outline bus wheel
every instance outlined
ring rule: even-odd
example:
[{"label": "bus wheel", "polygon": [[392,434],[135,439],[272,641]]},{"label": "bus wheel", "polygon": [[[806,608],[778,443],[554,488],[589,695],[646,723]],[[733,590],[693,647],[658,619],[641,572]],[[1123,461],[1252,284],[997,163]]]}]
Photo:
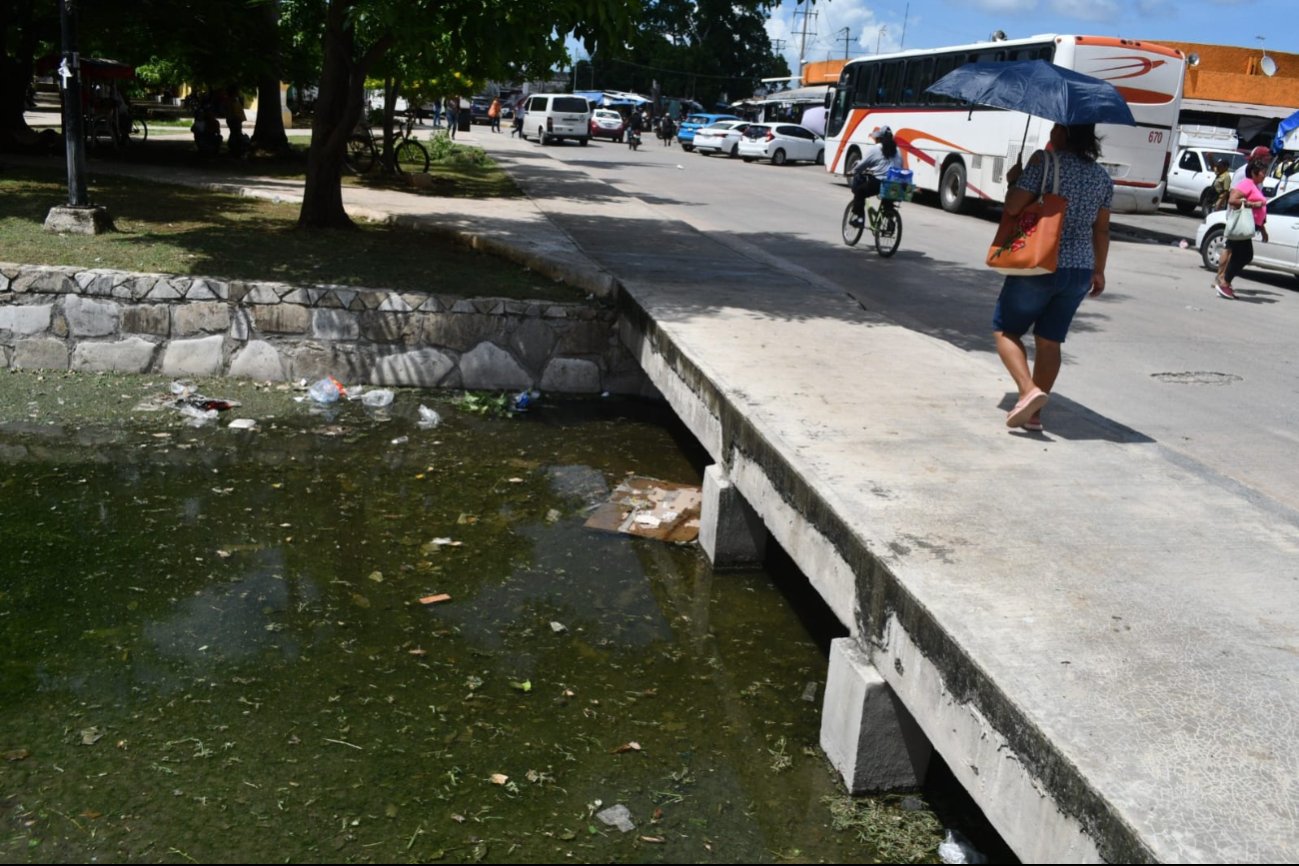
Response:
[{"label": "bus wheel", "polygon": [[940,203],[943,209],[950,213],[957,213],[961,211],[965,203],[966,195],[966,170],[964,164],[959,160],[954,160],[944,170],[939,187]]},{"label": "bus wheel", "polygon": [[850,149],[845,158],[844,167],[844,173],[845,179],[850,185],[853,172],[857,165],[861,159],[861,155],[858,149],[854,147]]}]

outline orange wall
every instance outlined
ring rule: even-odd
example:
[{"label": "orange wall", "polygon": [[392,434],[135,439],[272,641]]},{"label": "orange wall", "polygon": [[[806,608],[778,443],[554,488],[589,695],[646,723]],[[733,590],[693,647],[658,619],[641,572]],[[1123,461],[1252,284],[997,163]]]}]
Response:
[{"label": "orange wall", "polygon": [[1277,64],[1277,71],[1274,77],[1265,76],[1257,64],[1264,54],[1258,46],[1249,48],[1181,42],[1153,39],[1152,41],[1182,50],[1184,54],[1198,53],[1201,62],[1195,67],[1187,67],[1184,95],[1190,98],[1299,108],[1299,55],[1272,51],[1267,53]]},{"label": "orange wall", "polygon": [[844,59],[812,62],[805,64],[802,86],[811,86],[823,84],[837,84],[839,74],[846,62]]}]

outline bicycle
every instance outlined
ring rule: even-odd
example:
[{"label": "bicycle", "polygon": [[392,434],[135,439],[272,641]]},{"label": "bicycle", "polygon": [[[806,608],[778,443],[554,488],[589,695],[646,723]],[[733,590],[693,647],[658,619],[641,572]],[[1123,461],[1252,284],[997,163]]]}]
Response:
[{"label": "bicycle", "polygon": [[867,226],[871,230],[877,252],[883,258],[891,257],[899,247],[903,231],[903,221],[896,202],[911,201],[915,186],[891,181],[882,181],[880,192],[880,208],[866,207],[866,221],[859,225],[853,225],[852,202],[848,204],[843,213],[841,229],[844,243],[849,246],[856,246]]},{"label": "bicycle", "polygon": [[[414,138],[414,117],[408,116],[402,126],[396,132],[393,148],[394,169],[399,173],[427,173],[429,165],[429,156],[424,146]],[[378,160],[378,150],[372,128],[362,124],[349,139],[344,156],[344,161],[349,170],[357,174],[368,174]]]}]

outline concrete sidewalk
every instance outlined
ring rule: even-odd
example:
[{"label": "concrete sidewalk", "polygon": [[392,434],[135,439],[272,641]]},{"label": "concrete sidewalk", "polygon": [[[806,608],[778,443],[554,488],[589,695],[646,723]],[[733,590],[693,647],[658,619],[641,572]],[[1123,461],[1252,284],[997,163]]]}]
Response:
[{"label": "concrete sidewalk", "polygon": [[[430,226],[551,263],[593,290],[618,286],[632,346],[659,388],[832,607],[1006,840],[1025,860],[1294,861],[1299,793],[1299,615],[1293,604],[1299,531],[1289,516],[1192,467],[1172,464],[1157,445],[1134,431],[1100,423],[1045,437],[998,430],[991,405],[1008,402],[1000,372],[965,352],[865,311],[850,298],[751,257],[587,175],[579,183],[601,195],[573,195],[572,165],[562,170],[536,146],[490,145],[530,198],[472,202],[348,188],[344,197],[353,213]],[[243,193],[293,199],[291,185],[251,178],[232,185]]]}]

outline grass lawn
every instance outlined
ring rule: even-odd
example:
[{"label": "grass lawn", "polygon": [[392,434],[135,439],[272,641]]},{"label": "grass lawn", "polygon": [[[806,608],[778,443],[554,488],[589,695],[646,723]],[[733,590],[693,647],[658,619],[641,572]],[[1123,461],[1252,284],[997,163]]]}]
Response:
[{"label": "grass lawn", "polygon": [[[90,168],[92,201],[107,206],[119,231],[101,236],[60,236],[42,229],[49,207],[66,201],[66,170],[61,159],[52,159],[47,167],[8,166],[0,175],[0,262],[64,265],[307,284],[329,283],[460,296],[579,301],[586,293],[494,256],[476,252],[432,233],[363,224],[357,231],[303,231],[296,228],[299,206],[113,176]],[[491,165],[474,167],[473,172],[447,165],[439,181],[469,194],[510,183],[500,170]],[[199,160],[190,142],[149,142],[125,159],[162,163],[169,158]],[[261,166],[218,157],[208,160],[214,176],[226,172],[273,174]],[[303,168],[292,161],[266,161],[282,169]]]}]

